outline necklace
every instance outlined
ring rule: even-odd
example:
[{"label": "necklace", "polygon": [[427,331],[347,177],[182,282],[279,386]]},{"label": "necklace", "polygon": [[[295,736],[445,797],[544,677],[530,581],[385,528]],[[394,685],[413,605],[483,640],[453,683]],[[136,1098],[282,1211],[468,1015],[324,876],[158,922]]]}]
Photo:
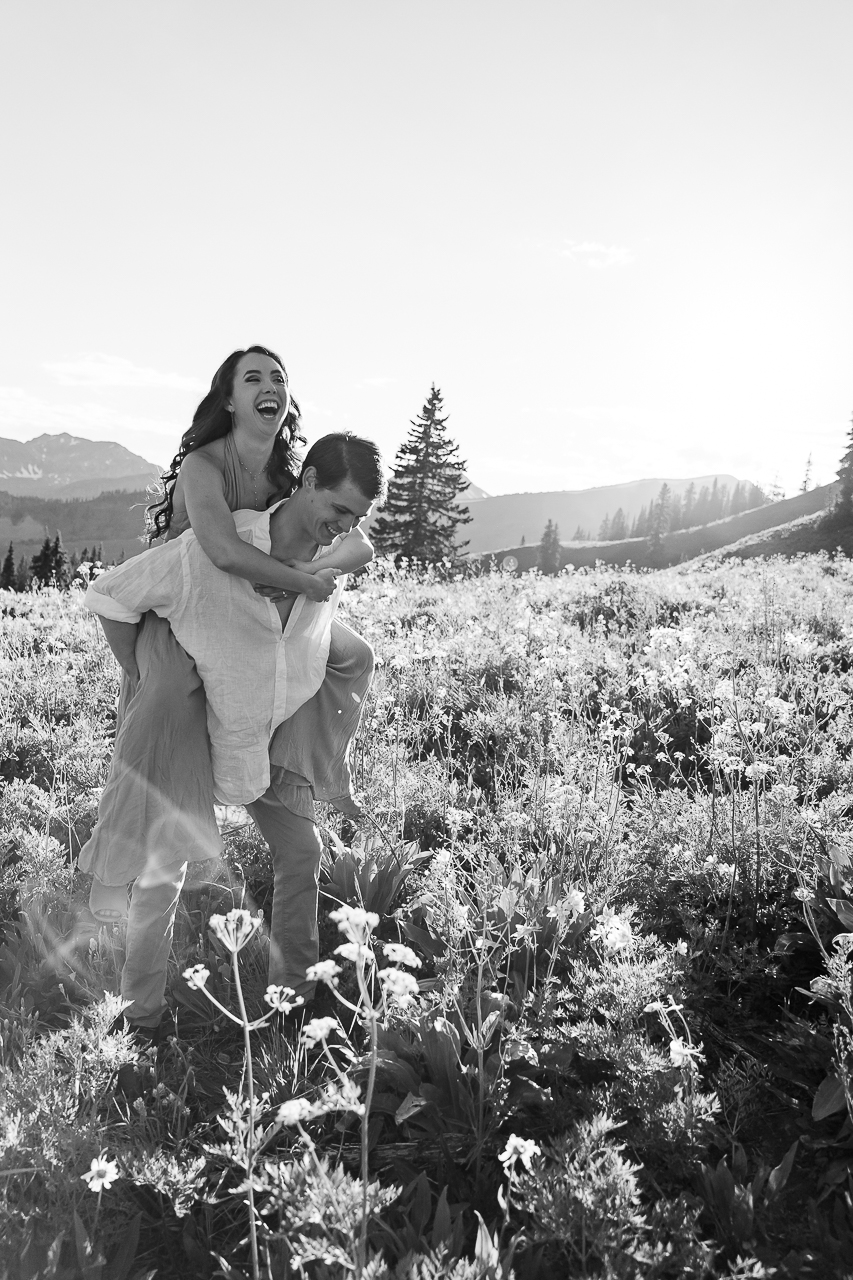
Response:
[{"label": "necklace", "polygon": [[252,472],[241,459],[235,442],[234,449],[239,464],[242,469],[250,478],[252,482],[254,499],[254,509],[261,510],[259,499],[257,484],[259,478],[266,473],[269,462],[269,459],[258,472]]}]

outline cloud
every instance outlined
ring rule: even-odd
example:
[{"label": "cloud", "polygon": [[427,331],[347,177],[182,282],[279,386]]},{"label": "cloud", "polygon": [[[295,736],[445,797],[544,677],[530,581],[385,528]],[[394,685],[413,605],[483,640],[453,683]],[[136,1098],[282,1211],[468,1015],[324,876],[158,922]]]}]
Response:
[{"label": "cloud", "polygon": [[583,241],[585,242],[567,241],[560,251],[561,256],[567,257],[574,262],[582,263],[592,269],[603,269],[628,265],[634,260],[631,250],[625,246],[617,245],[605,245],[598,242]]},{"label": "cloud", "polygon": [[79,354],[64,361],[46,363],[44,367],[63,386],[102,388],[154,388],[202,392],[207,390],[206,384],[195,378],[134,365],[130,360],[97,352]]},{"label": "cloud", "polygon": [[0,386],[0,436],[25,441],[43,433],[54,434],[65,432],[87,439],[114,441],[144,456],[172,455],[186,427],[183,423],[122,413],[98,404],[88,403],[50,403],[16,387]]}]

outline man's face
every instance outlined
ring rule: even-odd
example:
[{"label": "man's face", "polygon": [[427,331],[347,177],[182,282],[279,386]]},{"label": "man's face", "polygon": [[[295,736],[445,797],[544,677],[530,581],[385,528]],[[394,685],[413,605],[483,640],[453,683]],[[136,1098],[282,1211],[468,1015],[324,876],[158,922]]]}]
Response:
[{"label": "man's face", "polygon": [[303,480],[309,504],[312,534],[319,545],[329,545],[338,535],[349,532],[369,513],[374,500],[367,498],[354,482],[347,478],[334,488],[324,488],[317,486],[313,468],[309,468]]}]

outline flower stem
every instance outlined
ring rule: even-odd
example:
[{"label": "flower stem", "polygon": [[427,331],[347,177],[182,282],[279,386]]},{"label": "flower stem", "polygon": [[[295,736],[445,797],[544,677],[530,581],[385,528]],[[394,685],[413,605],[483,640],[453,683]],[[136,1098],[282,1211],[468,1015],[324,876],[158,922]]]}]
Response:
[{"label": "flower stem", "polygon": [[246,1163],[252,1269],[253,1280],[260,1280],[260,1275],[253,1179],[255,1124],[255,1104],[250,1029],[239,972],[238,952],[235,950],[232,955],[235,985],[242,1021],[247,1080],[249,1125],[246,1141]]}]

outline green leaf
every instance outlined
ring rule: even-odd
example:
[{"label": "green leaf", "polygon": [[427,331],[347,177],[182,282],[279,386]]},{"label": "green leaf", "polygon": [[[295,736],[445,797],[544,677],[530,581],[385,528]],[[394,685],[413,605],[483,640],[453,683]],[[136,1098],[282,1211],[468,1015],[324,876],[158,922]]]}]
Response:
[{"label": "green leaf", "polygon": [[812,1113],[814,1121],[820,1121],[844,1109],[846,1105],[846,1098],[842,1081],[832,1072],[823,1081],[816,1092],[812,1107]]},{"label": "green leaf", "polygon": [[827,901],[830,906],[835,912],[845,929],[849,931],[853,931],[853,905],[847,899],[828,898]]}]

